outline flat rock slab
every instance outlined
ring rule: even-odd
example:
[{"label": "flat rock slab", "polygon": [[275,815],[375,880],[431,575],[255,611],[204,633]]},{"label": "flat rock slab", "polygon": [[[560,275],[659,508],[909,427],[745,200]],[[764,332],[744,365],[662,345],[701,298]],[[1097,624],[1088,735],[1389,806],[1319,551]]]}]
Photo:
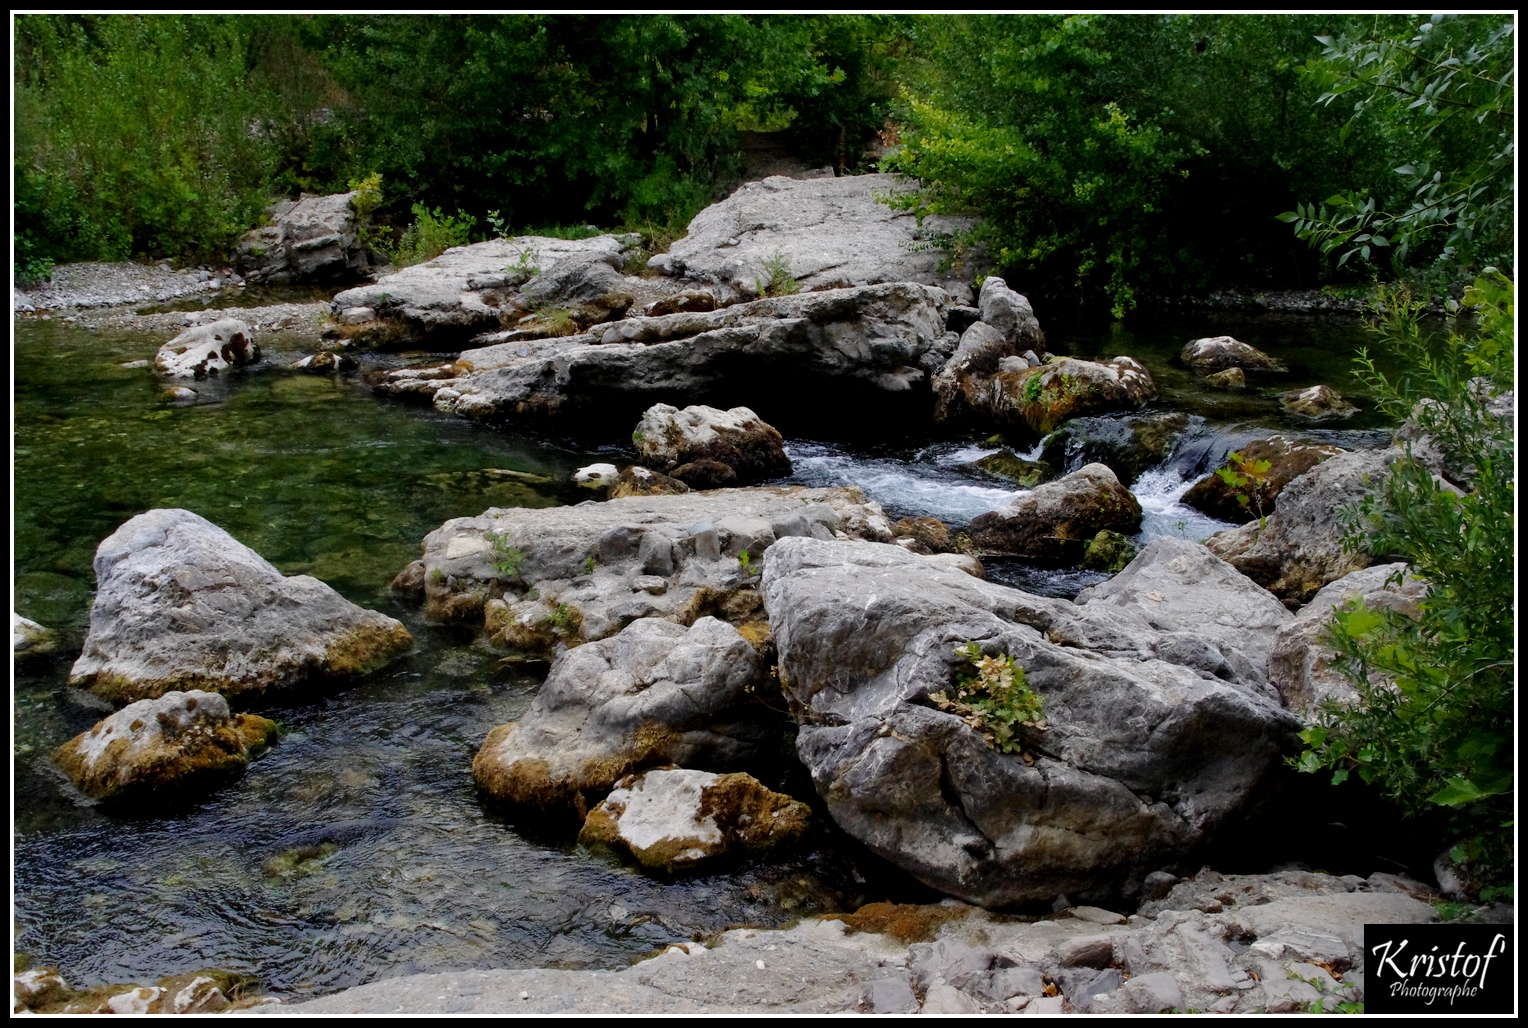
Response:
[{"label": "flat rock slab", "polygon": [[229,695],[295,687],[318,676],[357,676],[378,668],[413,645],[408,632],[398,621],[351,603],[321,581],[308,576],[285,577],[265,559],[201,516],[180,509],[156,509],[130,519],[99,545],[94,562],[97,591],[83,652],[72,668],[70,681],[120,703],[160,695],[173,690],[198,689]]},{"label": "flat rock slab", "polygon": [[972,219],[938,216],[925,218],[921,227],[911,211],[901,211],[877,200],[912,191],[917,183],[894,174],[797,180],[778,175],[745,184],[725,200],[704,209],[692,220],[686,236],[671,245],[664,267],[682,279],[711,286],[724,301],[758,296],[778,267],[805,289],[910,281],[943,287],[962,304],[972,302],[970,283],[989,267],[980,256],[942,273],[937,266],[945,253],[931,244],[938,236],[971,227]]}]

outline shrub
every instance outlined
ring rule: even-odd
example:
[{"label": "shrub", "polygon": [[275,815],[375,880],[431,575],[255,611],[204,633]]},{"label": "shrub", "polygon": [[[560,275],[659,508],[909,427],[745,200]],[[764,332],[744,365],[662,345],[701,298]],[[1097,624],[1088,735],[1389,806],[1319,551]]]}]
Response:
[{"label": "shrub", "polygon": [[403,233],[396,247],[381,247],[391,260],[395,268],[401,268],[431,260],[450,248],[467,244],[477,219],[459,210],[455,216],[445,216],[438,207],[432,211],[421,204],[415,204],[412,209],[416,220]]},{"label": "shrub", "polygon": [[969,662],[971,669],[957,672],[953,698],[945,691],[930,693],[929,698],[938,708],[962,717],[972,727],[981,732],[995,749],[1005,753],[1022,753],[1024,729],[1042,730],[1046,727],[1040,697],[1029,688],[1024,670],[1011,655],[992,657],[983,655],[976,642],[968,641],[965,646],[955,648],[955,654]]}]

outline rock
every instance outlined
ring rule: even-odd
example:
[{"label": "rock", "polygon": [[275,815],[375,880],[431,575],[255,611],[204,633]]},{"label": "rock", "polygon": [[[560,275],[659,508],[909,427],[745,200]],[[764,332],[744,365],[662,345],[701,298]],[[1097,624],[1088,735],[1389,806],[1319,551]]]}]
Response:
[{"label": "rock", "polygon": [[910,211],[896,210],[876,199],[912,190],[916,183],[895,175],[878,174],[806,180],[776,176],[745,184],[725,200],[702,210],[691,222],[686,236],[669,246],[668,272],[711,287],[723,301],[755,297],[772,276],[768,263],[781,259],[804,291],[835,287],[907,282],[941,286],[959,302],[970,302],[969,281],[987,268],[982,254],[966,260],[963,266],[940,272],[938,250],[918,247],[917,242],[970,226],[970,219],[935,216],[919,221]]},{"label": "rock", "polygon": [[979,308],[957,304],[953,304],[947,309],[946,322],[946,328],[948,332],[952,332],[958,337],[964,333],[970,326],[981,319],[981,313]]},{"label": "rock", "polygon": [[978,470],[993,477],[1030,489],[1055,477],[1057,473],[1054,467],[1047,463],[1027,460],[1019,457],[1008,448],[1004,448],[999,453],[988,455],[964,467]]},{"label": "rock", "polygon": [[1125,923],[1126,919],[1123,915],[1094,906],[1084,905],[1071,908],[1072,914],[1075,918],[1093,923],[1104,925],[1113,925]]},{"label": "rock", "polygon": [[237,265],[252,279],[269,283],[326,282],[358,278],[365,273],[368,263],[365,247],[359,241],[353,202],[356,192],[320,196],[304,193],[295,201],[283,200],[265,209],[270,223],[248,232],[238,246]]},{"label": "rock", "polygon": [[613,791],[588,815],[578,840],[583,843],[618,846],[630,852],[643,866],[669,873],[701,864],[730,853],[759,850],[802,835],[810,821],[809,806],[768,789],[744,772],[719,775],[701,770],[650,770],[621,780]]},{"label": "rock", "polygon": [[1027,298],[1009,288],[1004,280],[995,276],[989,276],[983,281],[978,302],[981,321],[993,327],[1014,347],[1014,352],[1029,348],[1044,349],[1044,336]]},{"label": "rock", "polygon": [[345,311],[343,317],[343,323],[347,325],[356,325],[372,323],[376,320],[376,314],[374,310],[368,307],[354,307]]},{"label": "rock", "polygon": [[928,988],[922,1008],[924,1014],[960,1015],[977,1014],[982,1012],[981,1007],[969,997],[953,987],[941,983]]},{"label": "rock", "polygon": [[709,406],[691,406],[680,410],[668,404],[657,404],[647,410],[632,437],[640,456],[655,466],[670,470],[699,461],[714,462],[732,467],[739,485],[748,485],[792,474],[790,458],[785,454],[782,435],[746,406],[723,411]]},{"label": "rock", "polygon": [[1180,633],[1189,633],[1213,645],[1204,648],[1205,660],[1181,659],[1177,661],[1218,677],[1259,683],[1279,630],[1290,623],[1293,617],[1280,601],[1199,544],[1169,536],[1154,540],[1118,575],[1079,594],[1076,602],[1087,605],[1104,604],[1133,612],[1166,635],[1161,644],[1180,650],[1201,645],[1182,638]]},{"label": "rock", "polygon": [[[657,300],[645,306],[641,313],[645,316],[654,317],[677,313],[708,312],[716,309],[716,296],[708,290],[690,289]],[[649,260],[651,266],[656,257]],[[668,257],[666,254],[658,257]]]},{"label": "rock", "polygon": [[[1251,500],[1260,495],[1261,509],[1264,517],[1277,509],[1277,498],[1287,484],[1324,460],[1344,452],[1335,446],[1302,442],[1278,436],[1250,442],[1238,449],[1246,463],[1265,459],[1270,465],[1263,485],[1240,488],[1232,487],[1217,473],[1212,473],[1194,484],[1179,501],[1218,520],[1240,524],[1259,519],[1258,506]],[[1236,497],[1240,494],[1249,496],[1249,502],[1243,505]],[[1236,468],[1229,461],[1227,467]]]},{"label": "rock", "polygon": [[165,389],[161,395],[172,403],[181,404],[194,403],[199,395],[196,390],[181,386]]},{"label": "rock", "polygon": [[896,978],[875,979],[865,986],[857,1006],[857,1012],[871,1014],[900,1014],[915,1013],[919,1011],[919,1003],[907,981]]},{"label": "rock", "polygon": [[229,695],[292,688],[316,678],[360,676],[376,669],[413,644],[400,622],[348,602],[326,584],[307,576],[283,577],[274,566],[210,522],[186,510],[155,509],[130,519],[98,546],[94,562],[97,591],[83,652],[73,666],[69,681],[118,702],[157,697],[173,690],[201,689]]},{"label": "rock", "polygon": [[689,491],[689,487],[683,482],[641,466],[632,466],[621,471],[612,484],[609,496],[613,499],[625,497],[683,494]]},{"label": "rock", "polygon": [[12,618],[13,659],[20,659],[49,653],[57,648],[59,641],[55,632],[14,612]]},{"label": "rock", "polygon": [[1168,1013],[1184,1009],[1183,995],[1174,976],[1166,972],[1156,972],[1133,977],[1121,987],[1126,1010],[1132,1013],[1146,1013],[1151,1014]]},{"label": "rock", "polygon": [[352,373],[359,369],[359,364],[356,359],[348,354],[325,351],[302,358],[292,365],[293,369],[313,373]]},{"label": "rock", "polygon": [[[768,670],[755,649],[732,625],[704,616],[688,627],[655,618],[637,619],[617,635],[570,649],[560,655],[522,720],[492,729],[473,762],[473,777],[488,798],[506,805],[582,809],[585,802],[610,790],[627,774],[664,764],[724,769],[754,755],[776,727],[749,698],[748,690],[767,686]],[[672,862],[678,854],[665,851],[664,862]]]},{"label": "rock", "polygon": [[155,370],[164,376],[202,379],[221,372],[253,363],[260,359],[260,349],[254,342],[253,332],[247,324],[237,319],[229,318],[188,329],[161,346],[154,359]]},{"label": "rock", "polygon": [[1137,501],[1104,464],[1091,464],[1070,475],[1019,494],[1005,507],[977,516],[971,523],[971,539],[975,545],[990,552],[1009,553],[1058,565],[1075,564],[1082,559],[1087,543],[1104,528],[1132,534],[1139,530],[1142,513]]},{"label": "rock", "polygon": [[[1068,895],[1101,900],[1212,836],[1293,748],[1297,722],[1253,684],[1209,678],[1149,654],[1162,635],[1130,611],[1042,598],[978,580],[894,546],[786,538],[765,554],[763,589],[783,684],[799,713],[797,750],[835,822],[877,854],[929,885],[970,902],[997,907]],[[1044,729],[1021,728],[1019,752],[1001,752],[965,718],[937,707],[930,693],[952,691],[955,675],[970,665],[956,651],[972,640],[986,656],[1012,655],[1043,704]]]},{"label": "rock", "polygon": [[1204,384],[1216,388],[1232,391],[1240,391],[1246,389],[1246,376],[1241,367],[1232,367],[1207,375],[1204,379]]},{"label": "rock", "polygon": [[1083,417],[1073,419],[1048,436],[1041,453],[1042,461],[1064,472],[1091,463],[1100,463],[1108,466],[1124,484],[1132,484],[1145,472],[1163,464],[1172,453],[1179,439],[1196,419],[1178,412],[1162,413],[1154,412],[1119,416]]},{"label": "rock", "polygon": [[581,487],[593,489],[608,489],[613,487],[620,473],[616,465],[608,463],[598,463],[577,469],[573,476],[574,481]]},{"label": "rock", "polygon": [[623,260],[619,251],[597,250],[593,252],[568,255],[526,282],[520,291],[524,301],[531,305],[571,304],[596,300],[621,288],[625,277],[616,269]]},{"label": "rock", "polygon": [[1307,388],[1288,391],[1280,395],[1280,404],[1288,414],[1309,422],[1319,422],[1347,418],[1357,413],[1359,408],[1345,400],[1338,392],[1323,384],[1319,384]]},{"label": "rock", "polygon": [[940,519],[928,517],[909,517],[901,519],[892,525],[892,533],[897,540],[908,539],[912,541],[911,549],[915,552],[926,554],[954,553],[955,547],[948,528]]},{"label": "rock", "polygon": [[54,967],[40,967],[13,974],[13,1013],[39,1008],[67,998],[73,992],[62,978],[58,969]]},{"label": "rock", "polygon": [[[1131,357],[1121,356],[1100,362],[1061,357],[1033,367],[1019,357],[1000,357],[995,373],[982,371],[980,366],[1002,346],[986,335],[987,343],[967,359],[959,349],[934,379],[936,420],[993,427],[1039,439],[1071,418],[1139,408],[1157,395],[1155,385],[1145,367]],[[969,338],[983,322],[966,331]]]},{"label": "rock", "polygon": [[1095,570],[1111,572],[1120,572],[1136,557],[1138,551],[1128,538],[1116,532],[1106,529],[1099,532],[1087,545],[1082,562],[1083,566]]},{"label": "rock", "polygon": [[215,693],[174,691],[155,699],[137,700],[58,748],[53,759],[83,792],[98,800],[178,790],[195,781],[215,780],[243,770],[250,759],[276,740],[276,722],[251,714],[231,715],[225,698]]},{"label": "rock", "polygon": [[537,422],[555,417],[586,426],[634,418],[654,404],[681,396],[698,403],[711,394],[737,389],[739,381],[768,396],[776,387],[798,397],[804,387],[826,391],[837,405],[872,398],[883,415],[900,401],[908,410],[925,411],[926,394],[920,393],[932,368],[942,366],[944,292],[906,282],[771,298],[712,311],[625,319],[593,326],[589,333],[553,339],[501,339],[504,333],[481,337],[482,347],[462,352],[447,376],[402,369],[381,375],[374,388],[387,395],[431,398],[436,408],[468,417]]},{"label": "rock", "polygon": [[1192,340],[1186,344],[1180,355],[1182,361],[1197,372],[1208,373],[1233,368],[1245,371],[1270,372],[1281,372],[1287,370],[1270,356],[1250,345],[1228,336],[1218,336]]},{"label": "rock", "polygon": [[700,460],[680,465],[671,472],[670,477],[681,481],[692,489],[706,489],[729,488],[737,485],[737,473],[731,465],[711,460]]},{"label": "rock", "polygon": [[[604,274],[581,261],[593,261],[609,269],[606,260],[617,260],[635,238],[606,234],[578,241],[529,236],[493,240],[451,249],[431,260],[381,276],[376,282],[344,290],[335,296],[331,306],[334,317],[343,322],[351,309],[368,308],[380,319],[392,323],[399,334],[398,345],[425,344],[443,350],[452,348],[477,333],[499,329],[501,311],[518,311],[519,288],[538,276],[552,293],[563,279],[554,273],[560,262],[574,261],[582,276]],[[568,287],[579,277],[570,273]]]},{"label": "rock", "polygon": [[[1404,577],[1409,565],[1400,562],[1359,569],[1323,587],[1277,634],[1268,664],[1270,682],[1277,688],[1285,706],[1302,717],[1312,720],[1327,699],[1348,705],[1358,698],[1350,682],[1334,665],[1338,654],[1321,642],[1336,607],[1359,597],[1371,610],[1392,610],[1414,618],[1421,616],[1418,603],[1426,594],[1426,584],[1418,579]],[[1399,575],[1402,581],[1393,585],[1391,579]]]},{"label": "rock", "polygon": [[1322,586],[1370,565],[1374,559],[1362,550],[1350,551],[1343,548],[1343,527],[1332,514],[1343,507],[1356,506],[1370,490],[1380,488],[1391,464],[1403,451],[1393,446],[1384,450],[1357,451],[1335,455],[1288,482],[1280,494],[1277,508],[1262,527],[1256,522],[1211,536],[1205,546],[1281,599],[1297,605],[1309,601]]}]

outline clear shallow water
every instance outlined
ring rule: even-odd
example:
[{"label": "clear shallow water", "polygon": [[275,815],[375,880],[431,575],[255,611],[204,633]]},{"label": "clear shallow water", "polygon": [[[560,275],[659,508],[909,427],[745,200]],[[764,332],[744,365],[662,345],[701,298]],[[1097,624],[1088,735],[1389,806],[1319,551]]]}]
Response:
[{"label": "clear shallow water", "polygon": [[[507,822],[477,802],[469,761],[489,728],[521,715],[540,677],[500,664],[462,632],[429,628],[385,588],[442,520],[497,506],[543,506],[583,499],[565,482],[572,469],[595,460],[630,460],[619,445],[593,451],[474,425],[425,409],[378,401],[356,382],[265,371],[200,385],[196,404],[172,405],[149,371],[119,365],[152,357],[161,337],[100,333],[30,319],[15,323],[15,609],[63,634],[61,654],[20,668],[14,692],[15,945],[39,963],[59,965],[72,983],[141,980],[212,965],[253,973],[275,991],[313,994],[403,973],[492,966],[619,966],[666,943],[740,923],[771,924],[872,899],[924,900],[930,895],[826,826],[779,858],[666,882],[576,847],[563,827]],[[418,644],[406,661],[356,688],[266,707],[287,734],[244,778],[197,805],[136,818],[109,817],[75,798],[45,755],[103,715],[99,704],[64,684],[85,631],[95,545],[127,518],[155,506],[183,506],[212,519],[288,573],[313,573],[352,599],[405,620]],[[1291,428],[1265,392],[1234,398],[1207,392],[1169,362],[1185,338],[1228,331],[1270,349],[1268,341],[1226,324],[1146,327],[1129,335],[1049,324],[1053,350],[1087,356],[1136,353],[1158,377],[1165,399],[1153,408],[1190,410],[1199,417],[1163,465],[1134,485],[1146,513],[1141,539],[1169,533],[1201,539],[1221,527],[1176,503],[1187,486],[1244,441]],[[799,483],[859,485],[893,515],[935,515],[959,528],[1016,493],[962,468],[995,448],[958,442],[867,448],[791,439]],[[1324,380],[1343,388],[1358,331],[1305,319],[1290,330],[1296,369],[1282,389]],[[1098,572],[1042,570],[1000,558],[987,563],[991,579],[1063,597],[1105,577]],[[771,785],[816,802],[782,731],[782,753],[754,770]],[[1303,433],[1349,446],[1382,442],[1379,427],[1357,420],[1335,430]],[[268,337],[261,345],[283,358],[306,351],[299,340]]]}]

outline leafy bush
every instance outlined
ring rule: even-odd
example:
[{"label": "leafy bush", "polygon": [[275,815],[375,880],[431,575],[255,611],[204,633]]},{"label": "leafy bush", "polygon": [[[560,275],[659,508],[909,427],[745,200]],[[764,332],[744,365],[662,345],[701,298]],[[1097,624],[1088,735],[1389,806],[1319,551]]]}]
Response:
[{"label": "leafy bush", "polygon": [[416,220],[402,234],[396,246],[390,247],[379,243],[380,249],[390,258],[395,268],[401,268],[431,260],[449,248],[466,245],[470,240],[470,232],[476,222],[475,218],[461,211],[453,216],[445,216],[438,207],[433,212],[422,204],[415,204],[412,209]]},{"label": "leafy bush", "polygon": [[1260,529],[1266,527],[1264,504],[1268,486],[1268,476],[1272,466],[1270,461],[1263,459],[1247,460],[1240,451],[1229,452],[1227,465],[1217,470],[1216,474],[1230,487],[1239,491],[1235,495],[1239,506],[1256,510]]},{"label": "leafy bush", "polygon": [[[1309,747],[1298,759],[1302,771],[1332,770],[1334,785],[1355,772],[1412,813],[1442,812],[1461,842],[1458,858],[1510,875],[1514,776],[1514,479],[1513,424],[1490,410],[1493,393],[1511,385],[1515,314],[1511,282],[1491,274],[1477,281],[1466,297],[1481,310],[1475,335],[1455,331],[1442,346],[1422,330],[1419,304],[1394,290],[1383,296],[1386,312],[1376,327],[1380,339],[1412,372],[1392,382],[1378,371],[1366,352],[1360,358],[1358,375],[1390,415],[1411,418],[1405,456],[1393,464],[1384,482],[1355,509],[1342,512],[1350,546],[1405,561],[1429,586],[1417,620],[1355,603],[1336,609],[1329,638],[1360,698],[1355,706],[1328,705],[1302,737]],[[1425,459],[1425,439],[1463,488],[1440,481]]]},{"label": "leafy bush", "polygon": [[489,533],[487,537],[492,545],[494,559],[491,565],[498,574],[505,578],[514,578],[520,574],[526,557],[525,552],[511,546],[507,535],[499,533]]},{"label": "leafy bush", "polygon": [[1046,727],[1040,697],[1029,688],[1024,670],[1010,654],[994,657],[984,656],[976,642],[968,641],[966,645],[955,649],[955,654],[969,662],[971,669],[957,672],[953,698],[944,691],[932,693],[928,697],[938,708],[961,716],[970,726],[981,732],[995,749],[1005,753],[1022,753],[1024,729],[1042,730]]}]

